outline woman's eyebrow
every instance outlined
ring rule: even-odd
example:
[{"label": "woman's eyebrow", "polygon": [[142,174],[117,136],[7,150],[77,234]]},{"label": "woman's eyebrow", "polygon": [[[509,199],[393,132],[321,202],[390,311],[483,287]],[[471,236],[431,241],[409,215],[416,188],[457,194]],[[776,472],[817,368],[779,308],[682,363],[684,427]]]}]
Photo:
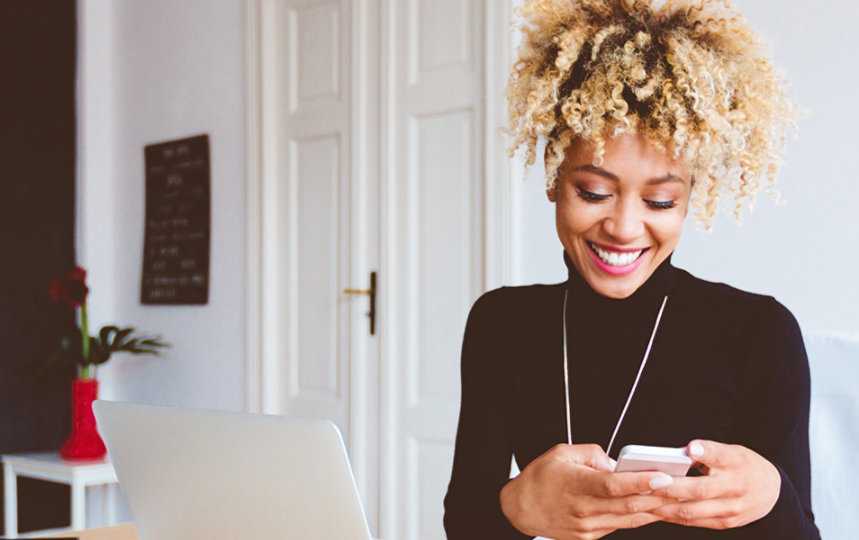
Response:
[{"label": "woman's eyebrow", "polygon": [[610,180],[619,181],[618,177],[612,173],[600,167],[595,166],[591,164],[583,164],[572,169],[572,171],[581,171],[588,172],[602,176]]},{"label": "woman's eyebrow", "polygon": [[666,175],[659,177],[652,178],[647,181],[647,184],[651,185],[656,184],[660,184],[672,182],[677,182],[684,183],[683,179],[678,176],[671,173],[667,173]]},{"label": "woman's eyebrow", "polygon": [[[580,171],[592,173],[606,178],[613,181],[618,182],[619,180],[618,176],[600,167],[589,164],[583,164],[572,169],[572,171]],[[656,177],[650,179],[646,182],[648,185],[661,184],[672,182],[678,182],[683,183],[683,179],[676,175],[671,173],[666,173],[664,176]]]}]

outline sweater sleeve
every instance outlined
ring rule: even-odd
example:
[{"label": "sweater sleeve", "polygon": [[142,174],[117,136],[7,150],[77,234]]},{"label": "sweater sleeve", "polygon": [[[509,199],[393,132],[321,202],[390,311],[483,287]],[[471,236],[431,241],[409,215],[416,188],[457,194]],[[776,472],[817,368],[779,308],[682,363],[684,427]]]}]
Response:
[{"label": "sweater sleeve", "polygon": [[774,507],[765,517],[742,528],[747,538],[771,538],[803,540],[820,538],[811,508],[810,491],[810,466],[808,432],[810,389],[809,366],[799,326],[791,313],[772,298],[768,298],[764,311],[758,319],[762,326],[751,340],[743,389],[744,398],[738,416],[738,438],[743,444],[771,461],[779,471],[781,478],[780,494]]},{"label": "sweater sleeve", "polygon": [[499,338],[502,333],[499,323],[503,318],[498,308],[499,292],[495,291],[482,296],[473,307],[467,321],[462,351],[461,368],[462,398],[451,479],[444,502],[444,526],[449,540],[492,538],[500,540],[529,538],[515,529],[501,512],[499,497],[500,490],[508,480],[512,454],[512,443],[509,429],[511,385],[508,367],[500,351]]}]

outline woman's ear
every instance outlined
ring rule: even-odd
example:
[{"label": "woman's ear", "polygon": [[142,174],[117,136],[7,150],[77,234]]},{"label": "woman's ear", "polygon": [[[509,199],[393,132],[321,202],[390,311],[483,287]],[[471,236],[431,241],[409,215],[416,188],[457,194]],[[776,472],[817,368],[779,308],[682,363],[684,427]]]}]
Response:
[{"label": "woman's ear", "polygon": [[557,186],[553,186],[549,188],[547,188],[546,193],[547,197],[550,202],[555,203],[556,201]]}]

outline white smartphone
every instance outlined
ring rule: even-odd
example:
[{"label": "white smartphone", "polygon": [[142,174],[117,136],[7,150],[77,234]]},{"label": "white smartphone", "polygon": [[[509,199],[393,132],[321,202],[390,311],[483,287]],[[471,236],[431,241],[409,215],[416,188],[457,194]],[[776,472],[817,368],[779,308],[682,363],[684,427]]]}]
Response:
[{"label": "white smartphone", "polygon": [[692,459],[687,456],[685,447],[677,448],[637,445],[627,445],[622,448],[619,455],[615,472],[661,471],[671,476],[685,476],[693,463]]}]

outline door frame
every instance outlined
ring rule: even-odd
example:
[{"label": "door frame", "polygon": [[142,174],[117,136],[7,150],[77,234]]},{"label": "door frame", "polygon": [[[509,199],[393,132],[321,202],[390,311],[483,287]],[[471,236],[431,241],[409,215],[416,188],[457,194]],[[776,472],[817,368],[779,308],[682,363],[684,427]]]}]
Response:
[{"label": "door frame", "polygon": [[[278,393],[276,373],[282,360],[277,351],[276,332],[279,325],[279,311],[272,300],[277,289],[277,270],[273,259],[262,255],[281,243],[281,232],[275,224],[275,198],[270,195],[278,178],[273,158],[277,141],[273,115],[267,115],[278,95],[274,49],[278,30],[271,15],[278,0],[244,0],[245,111],[246,269],[245,411],[257,413],[276,413]],[[395,304],[386,292],[386,284],[396,279],[397,270],[385,248],[385,233],[391,201],[385,195],[392,171],[384,156],[389,143],[384,136],[393,120],[387,112],[386,89],[392,73],[392,58],[384,56],[389,33],[384,26],[396,0],[358,1],[352,4],[352,50],[356,52],[351,73],[354,125],[359,130],[368,124],[367,110],[363,108],[368,92],[381,92],[379,118],[371,120],[379,125],[378,167],[380,226],[380,315],[377,326],[379,339],[380,429],[380,479],[380,538],[390,538],[396,528],[396,517],[391,510],[397,499],[395,476],[396,460],[389,455],[396,447],[396,418],[391,406],[395,401],[396,360],[393,355],[394,339],[387,331],[389,313]],[[506,105],[503,92],[512,57],[513,39],[509,31],[515,0],[490,0],[485,3],[484,19],[487,23],[484,46],[486,88],[494,90],[485,94],[485,132],[490,136],[485,147],[484,200],[484,286],[488,290],[510,282],[513,265],[513,246],[516,196],[519,190],[514,181],[513,165],[507,155],[507,140],[500,128],[506,124]],[[353,433],[361,433],[367,419],[360,401],[366,399],[365,366],[356,366],[351,383]],[[373,15],[380,17],[381,51],[369,51],[362,25]],[[368,81],[360,69],[370,53],[378,55],[380,80]],[[353,175],[366,174],[367,149],[353,145]],[[353,440],[353,467],[374,457],[362,454],[363,444]],[[361,340],[355,340],[353,347],[363,347]],[[361,253],[359,233],[357,253]],[[354,276],[358,284],[363,276]],[[364,219],[359,210],[357,220]]]}]

